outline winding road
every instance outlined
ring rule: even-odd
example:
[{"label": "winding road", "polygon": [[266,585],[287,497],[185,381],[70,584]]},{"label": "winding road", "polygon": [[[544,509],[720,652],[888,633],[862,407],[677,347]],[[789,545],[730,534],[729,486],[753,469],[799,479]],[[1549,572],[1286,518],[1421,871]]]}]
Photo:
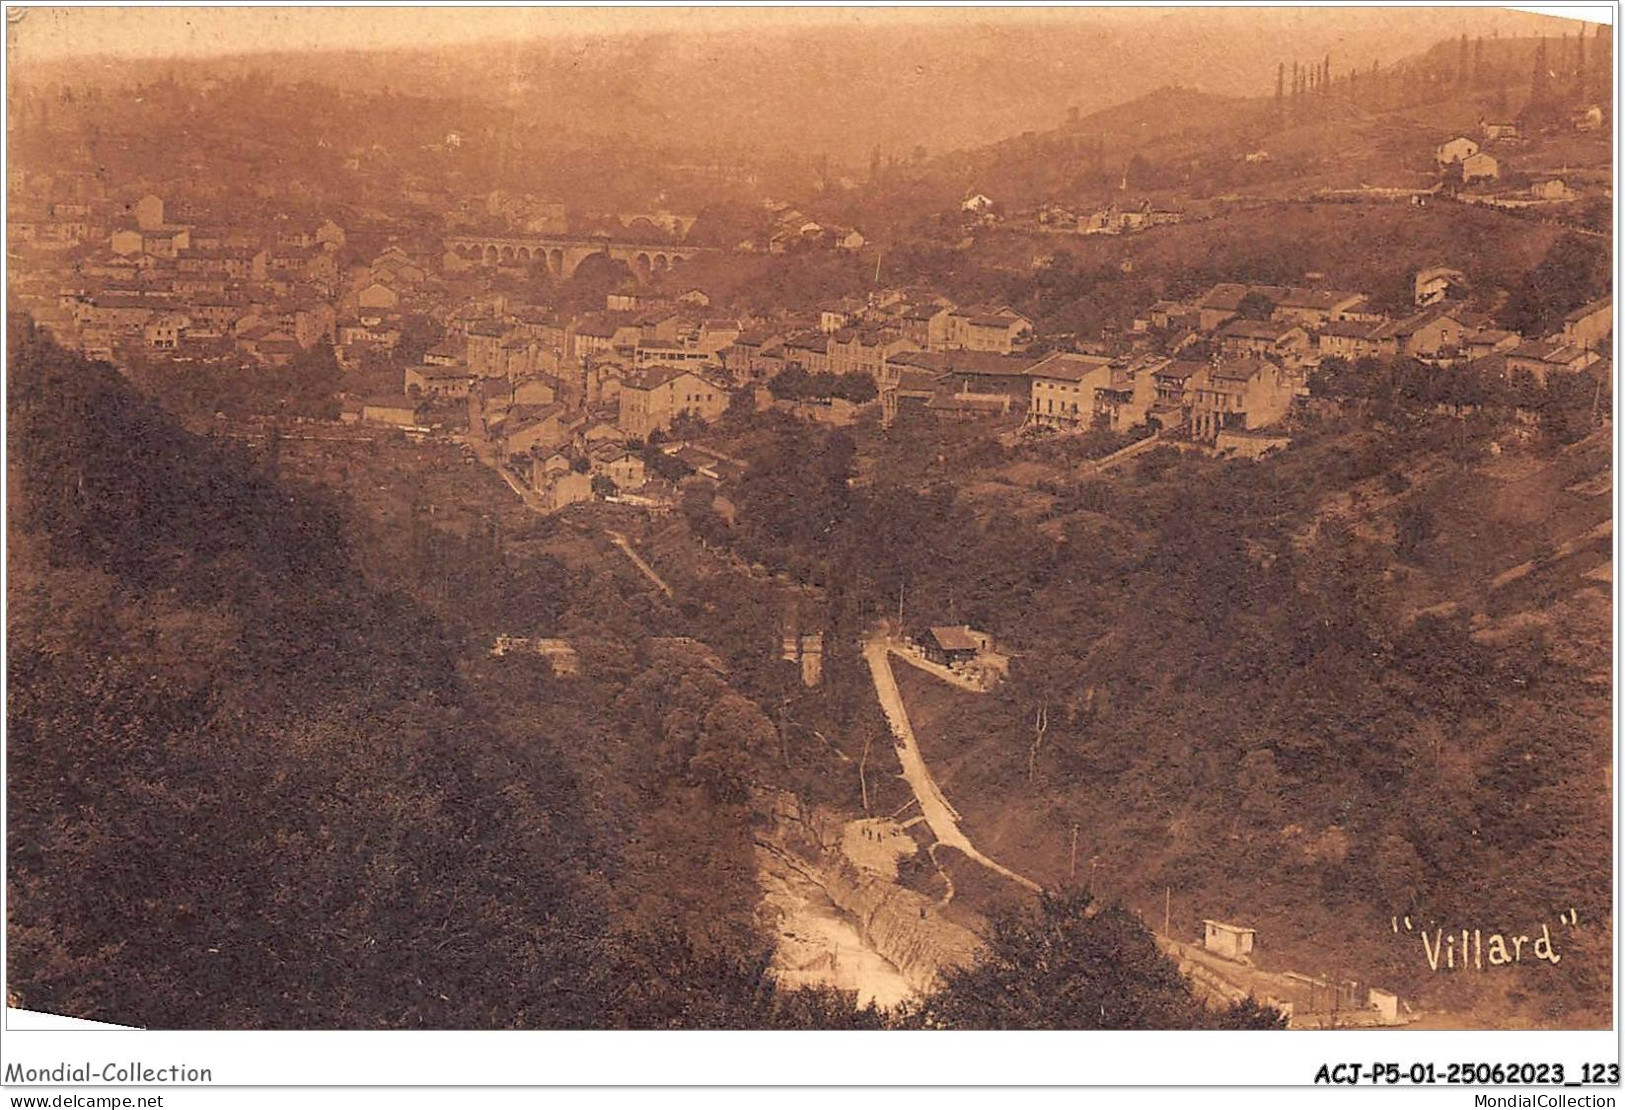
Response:
[{"label": "winding road", "polygon": [[918,747],[888,656],[896,649],[881,636],[872,636],[865,641],[864,652],[880,702],[895,738],[903,775],[919,803],[923,815],[938,843],[951,847],[998,874],[1034,892],[1041,891],[1039,884],[1003,866],[980,852],[959,827],[960,816],[938,787],[925,764]]}]

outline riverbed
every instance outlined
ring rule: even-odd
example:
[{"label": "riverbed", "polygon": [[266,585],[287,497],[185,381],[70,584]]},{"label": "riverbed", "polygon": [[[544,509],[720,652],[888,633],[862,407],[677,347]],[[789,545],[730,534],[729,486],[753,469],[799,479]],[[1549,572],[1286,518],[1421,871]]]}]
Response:
[{"label": "riverbed", "polygon": [[914,997],[915,993],[901,972],[866,943],[855,925],[818,886],[775,853],[758,848],[758,874],[763,893],[763,907],[777,944],[772,974],[785,987],[828,987],[856,993],[859,1006],[872,1002],[887,1009]]}]

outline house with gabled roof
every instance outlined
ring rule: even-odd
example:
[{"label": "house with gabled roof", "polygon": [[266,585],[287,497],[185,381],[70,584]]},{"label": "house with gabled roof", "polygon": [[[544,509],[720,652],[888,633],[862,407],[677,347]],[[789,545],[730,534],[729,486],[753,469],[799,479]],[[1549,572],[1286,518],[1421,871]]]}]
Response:
[{"label": "house with gabled roof", "polygon": [[1561,335],[1567,345],[1596,349],[1602,347],[1612,332],[1612,304],[1611,295],[1590,302],[1566,315]]},{"label": "house with gabled roof", "polygon": [[1480,145],[1472,139],[1464,136],[1458,136],[1447,141],[1438,147],[1436,153],[1436,163],[1442,167],[1459,163],[1480,152]]},{"label": "house with gabled roof", "polygon": [[1316,339],[1317,350],[1322,356],[1342,358],[1351,361],[1363,358],[1378,358],[1383,352],[1383,331],[1386,323],[1375,324],[1359,321],[1331,321],[1319,329]]},{"label": "house with gabled roof", "polygon": [[1294,323],[1273,320],[1251,320],[1238,318],[1227,323],[1217,334],[1218,343],[1226,353],[1237,355],[1258,355],[1281,354],[1307,348],[1309,344],[1308,335],[1304,328]]},{"label": "house with gabled roof", "polygon": [[1544,383],[1553,374],[1577,373],[1600,361],[1601,356],[1591,349],[1567,345],[1560,336],[1552,339],[1526,342],[1505,351],[1507,372],[1512,374],[1522,371],[1532,374],[1538,382]]},{"label": "house with gabled roof", "polygon": [[1070,352],[1055,352],[1030,368],[1028,375],[1031,384],[1028,423],[1059,429],[1075,429],[1089,427],[1096,417],[1096,390],[1110,388],[1112,383],[1111,358]]},{"label": "house with gabled roof", "polygon": [[1379,330],[1384,355],[1391,357],[1402,355],[1420,359],[1453,358],[1466,349],[1472,337],[1486,325],[1487,318],[1459,304],[1444,303],[1432,307],[1405,319],[1382,326]]},{"label": "house with gabled roof", "polygon": [[1192,438],[1213,442],[1221,431],[1251,431],[1279,423],[1290,410],[1296,390],[1280,366],[1266,359],[1250,358],[1217,361],[1192,375],[1187,386]]},{"label": "house with gabled roof", "polygon": [[678,416],[686,414],[703,421],[715,421],[725,411],[731,395],[726,387],[690,369],[670,367],[655,367],[628,372],[621,381],[618,424],[629,438],[646,439],[653,431],[667,431]]}]

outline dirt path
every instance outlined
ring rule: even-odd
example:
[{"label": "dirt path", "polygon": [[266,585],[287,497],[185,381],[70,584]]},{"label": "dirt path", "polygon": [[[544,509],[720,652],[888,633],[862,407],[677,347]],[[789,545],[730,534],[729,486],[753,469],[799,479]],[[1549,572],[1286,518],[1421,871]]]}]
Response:
[{"label": "dirt path", "polygon": [[669,597],[673,596],[673,590],[654,570],[642,557],[637,554],[623,534],[615,531],[606,531],[612,541],[652,583]]},{"label": "dirt path", "polygon": [[1490,591],[1498,590],[1527,575],[1540,564],[1553,562],[1573,555],[1587,544],[1610,536],[1612,532],[1612,519],[1603,521],[1584,533],[1557,546],[1550,555],[1539,561],[1531,560],[1518,564],[1495,576],[1489,583]]},{"label": "dirt path", "polygon": [[864,651],[879,699],[897,743],[897,750],[903,774],[919,802],[922,813],[938,843],[954,848],[976,862],[1034,892],[1041,890],[1037,883],[1007,868],[981,853],[958,826],[959,814],[948,801],[930,774],[920,753],[889,659],[892,649],[885,639],[876,637],[866,641]]}]

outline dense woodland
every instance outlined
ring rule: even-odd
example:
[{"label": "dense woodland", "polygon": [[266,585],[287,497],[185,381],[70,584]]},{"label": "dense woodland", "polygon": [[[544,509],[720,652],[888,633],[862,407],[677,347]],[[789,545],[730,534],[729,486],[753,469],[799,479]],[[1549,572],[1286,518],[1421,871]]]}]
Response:
[{"label": "dense woodland", "polygon": [[[8,741],[10,1004],[126,1025],[231,1028],[737,1028],[1274,1025],[1272,1012],[1204,1012],[1133,921],[1073,895],[1014,912],[991,933],[986,974],[1024,983],[1019,1015],[988,1000],[975,978],[953,978],[920,1005],[886,1016],[833,992],[777,989],[751,915],[756,897],[749,857],[752,791],[828,782],[751,697],[773,681],[766,668],[725,679],[703,661],[664,653],[613,581],[583,590],[558,615],[582,649],[592,681],[561,683],[524,659],[459,666],[457,632],[414,596],[410,579],[386,589],[387,563],[363,574],[347,501],[267,471],[269,461],[191,434],[109,368],[63,351],[21,322],[11,336],[8,380],[11,494]],[[1047,938],[1095,969],[1064,997],[1042,989],[1052,957],[1025,942],[1041,913]]]},{"label": "dense woodland", "polygon": [[[1091,852],[1121,861],[1118,889],[1154,890],[1348,940],[1367,970],[1409,983],[1416,970],[1383,946],[1389,915],[1482,922],[1489,928],[1555,918],[1564,907],[1589,906],[1590,921],[1607,922],[1610,856],[1607,695],[1581,647],[1582,632],[1530,616],[1563,604],[1561,577],[1518,605],[1488,594],[1486,582],[1502,569],[1551,556],[1558,516],[1509,527],[1505,498],[1477,476],[1516,428],[1538,428],[1521,457],[1559,483],[1607,466],[1605,441],[1567,463],[1573,444],[1596,429],[1606,384],[1584,375],[1545,386],[1431,379],[1403,361],[1384,372],[1328,366],[1359,389],[1322,379],[1320,417],[1307,417],[1289,453],[1262,462],[1212,460],[1158,449],[1122,476],[1046,482],[1048,508],[1038,518],[967,496],[956,475],[994,470],[1009,452],[987,442],[932,448],[934,462],[882,471],[873,485],[852,489],[855,442],[849,434],[777,422],[739,490],[737,521],[731,530],[693,505],[694,527],[745,556],[827,588],[830,641],[854,644],[863,627],[906,604],[907,622],[916,633],[929,624],[963,621],[994,631],[1016,654],[1011,684],[992,705],[970,703],[944,715],[967,757],[955,797],[978,799],[983,813],[1027,810],[1035,821],[1081,821],[1092,831]],[[1577,956],[1531,984],[1518,984],[1534,1021],[1606,1015],[1611,949],[1606,925],[1570,938]],[[1606,651],[1606,594],[1582,641]],[[1491,615],[1512,630],[1492,638],[1477,633]],[[1048,728],[1035,746],[1033,722],[1041,709]]]}]

